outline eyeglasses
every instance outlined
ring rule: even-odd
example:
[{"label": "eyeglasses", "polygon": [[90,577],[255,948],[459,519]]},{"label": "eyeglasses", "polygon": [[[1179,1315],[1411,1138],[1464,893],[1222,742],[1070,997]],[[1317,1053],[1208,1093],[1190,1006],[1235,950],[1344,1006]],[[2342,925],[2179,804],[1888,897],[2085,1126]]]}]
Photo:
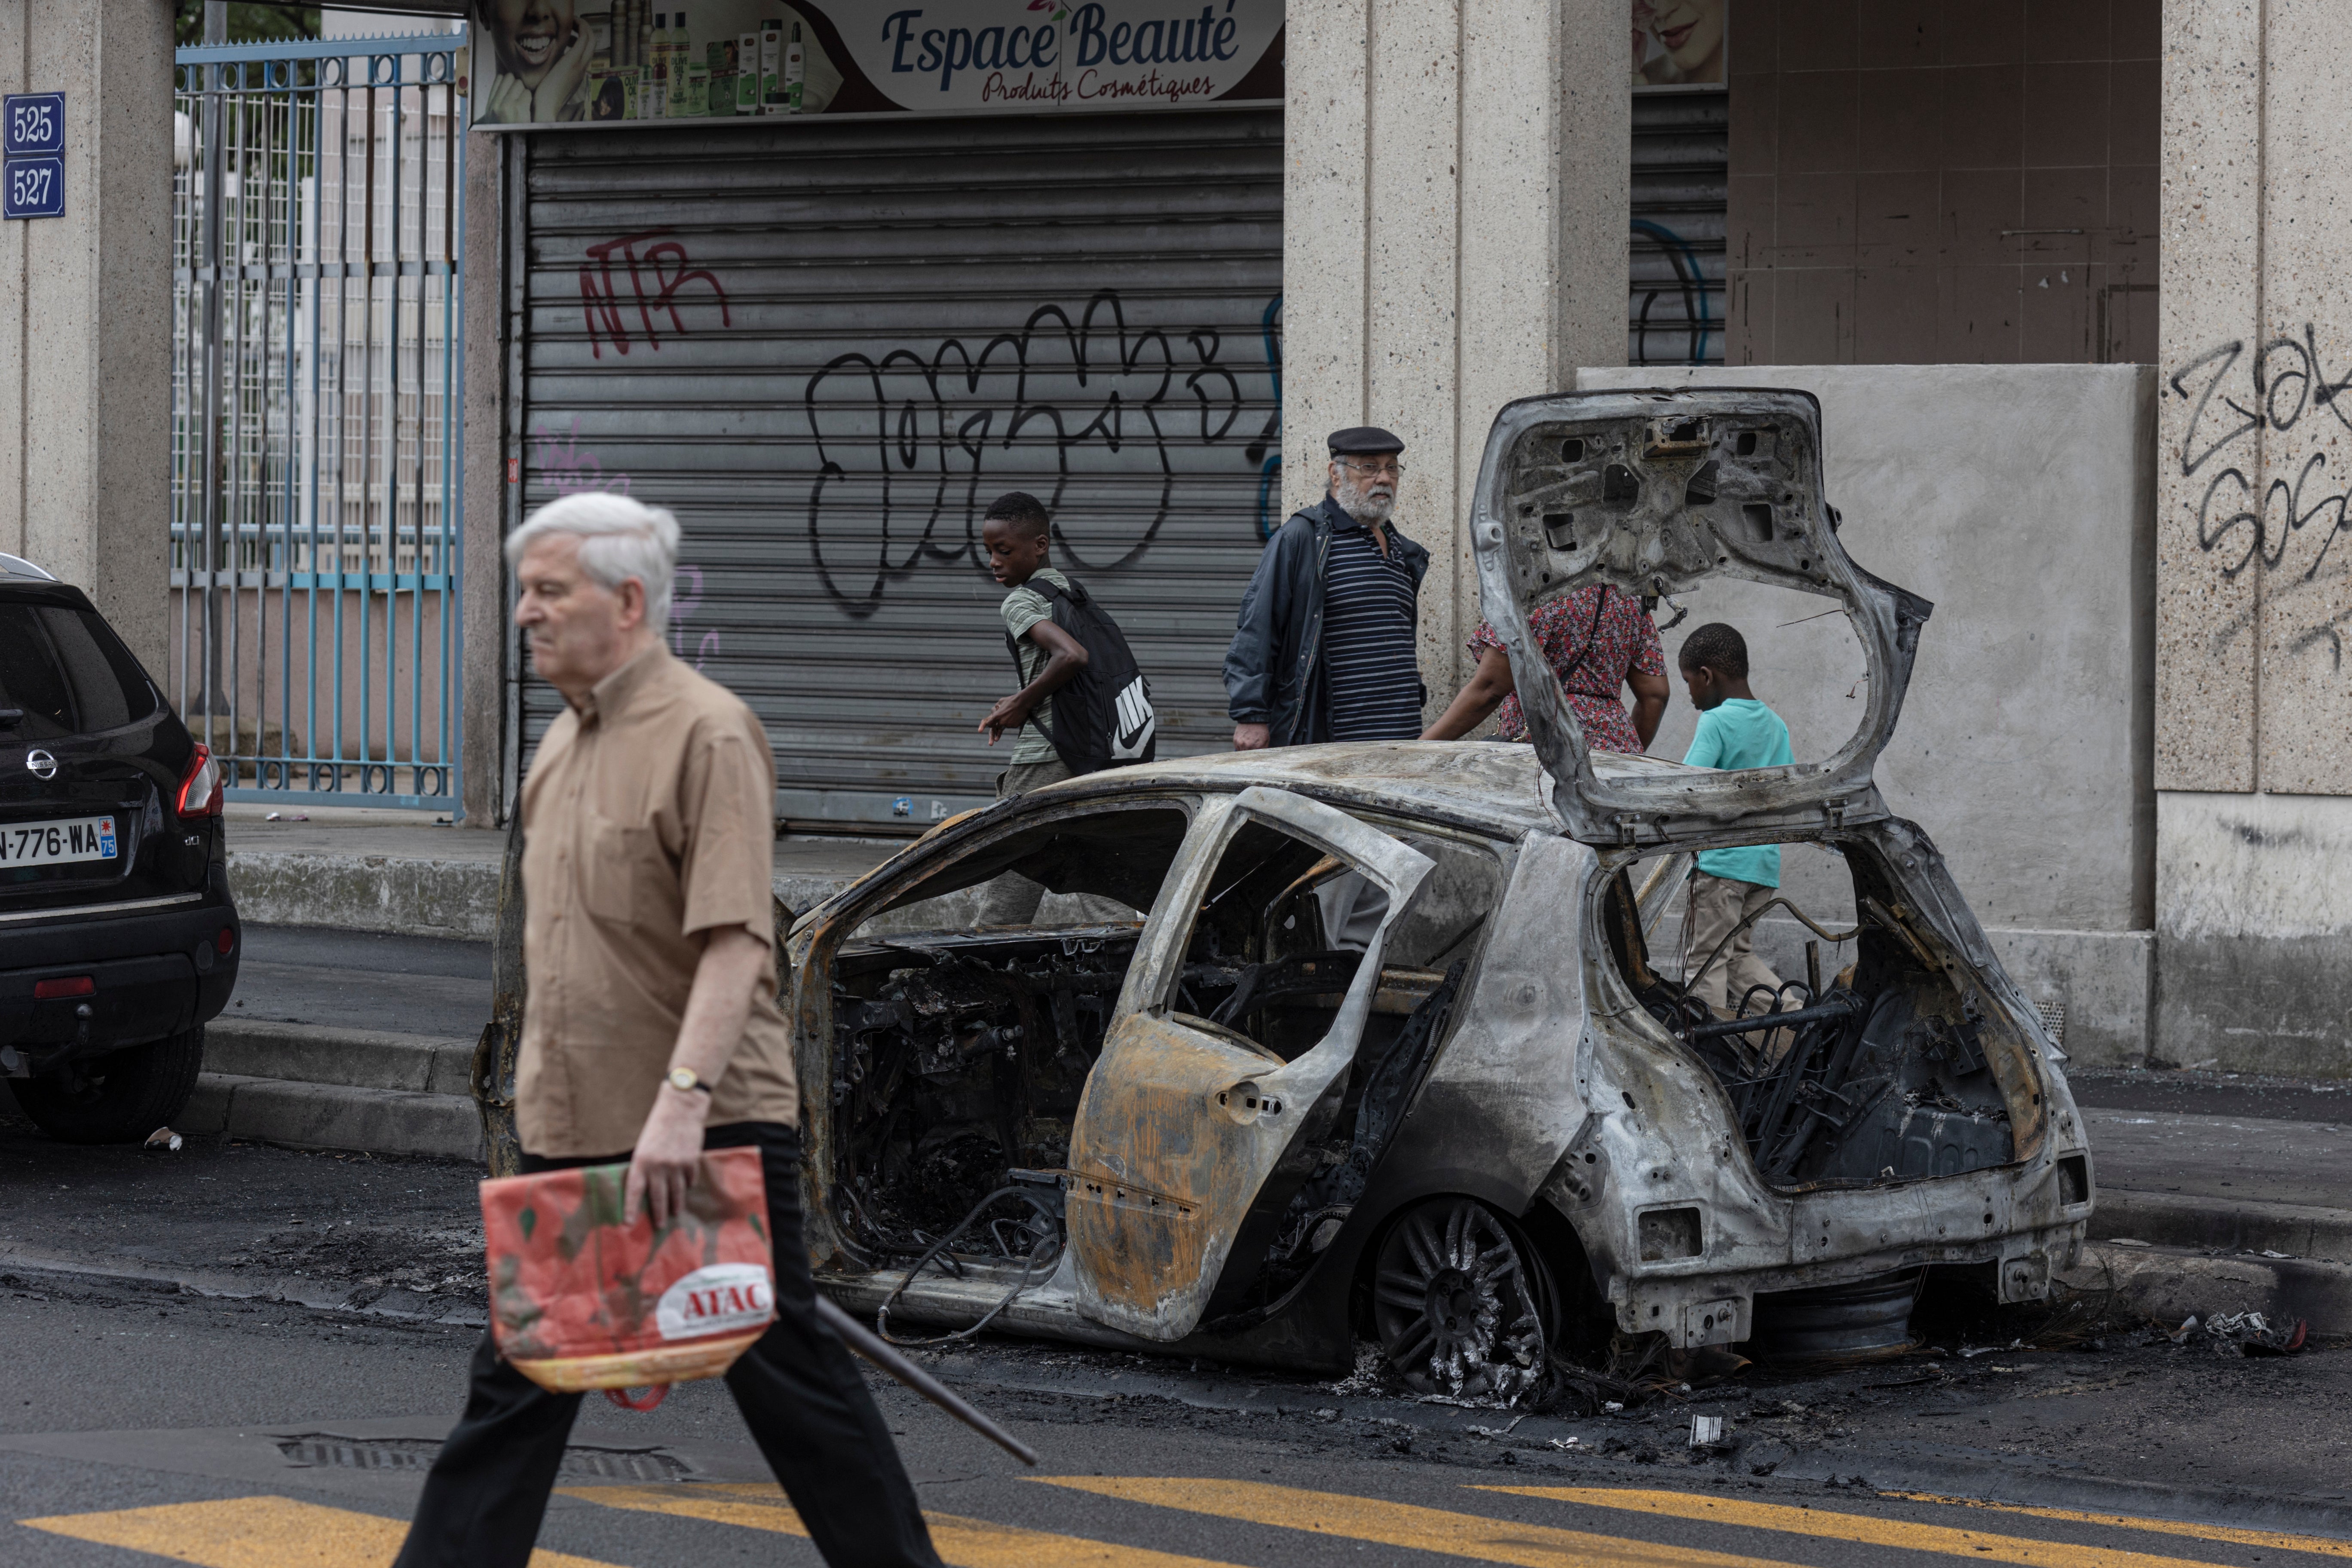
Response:
[{"label": "eyeglasses", "polygon": [[1352,471],[1375,477],[1402,478],[1406,468],[1401,459],[1368,460],[1344,458],[1339,459],[1342,466]]}]

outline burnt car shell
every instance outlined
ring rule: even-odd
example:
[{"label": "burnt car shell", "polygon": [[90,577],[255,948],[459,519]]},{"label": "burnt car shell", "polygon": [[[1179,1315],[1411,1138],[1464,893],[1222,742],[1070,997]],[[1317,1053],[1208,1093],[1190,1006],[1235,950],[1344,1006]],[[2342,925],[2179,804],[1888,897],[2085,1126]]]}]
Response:
[{"label": "burnt car shell", "polygon": [[[2089,1155],[2053,1043],[1999,963],[1927,836],[1891,815],[1871,775],[1896,720],[1927,604],[1864,573],[1845,555],[1821,493],[1819,410],[1804,394],[1704,391],[1528,399],[1502,411],[1482,463],[1473,524],[1485,610],[1513,658],[1534,742],[1321,746],[1173,761],[1084,776],[950,822],[798,921],[787,949],[808,1136],[808,1241],[821,1284],[904,1326],[971,1324],[1104,1344],[1339,1371],[1369,1333],[1422,1385],[1515,1399],[1532,1385],[1549,1343],[1575,1353],[1615,1328],[1689,1347],[1750,1341],[1759,1306],[1947,1270],[1975,1274],[2004,1301],[2039,1298],[2078,1247],[2092,1208]],[[1843,608],[1871,665],[1870,705],[1857,733],[1824,763],[1729,773],[1591,751],[1523,630],[1532,609],[1590,582],[1669,595],[1724,574],[1825,595]],[[1702,1026],[1650,964],[1631,868],[1709,847],[1766,841],[1821,844],[1853,871],[1859,955],[1779,1058]],[[985,1176],[1052,1191],[1061,1249],[1043,1280],[980,1248],[909,1279],[931,1231],[878,1215],[863,1151],[899,1121],[874,1075],[907,1070],[899,1021],[937,1015],[933,1086],[969,1083],[948,1044],[1011,1083],[1038,1070],[1024,1053],[1067,1040],[1055,974],[1077,975],[1098,1053],[1068,1060],[1059,1104],[976,1111],[966,1148],[1006,1156]],[[1330,953],[1225,952],[1208,913],[1234,888],[1267,901],[1257,938],[1344,868],[1380,893],[1353,971],[1339,963],[1307,1033],[1271,1049],[1250,993]],[[1052,890],[1107,894],[1144,915],[1094,925],[884,931],[886,911],[981,884],[1017,864]],[[1484,900],[1482,925],[1418,969],[1412,922]],[[1251,842],[1323,859],[1279,889],[1223,868]],[[1490,892],[1440,884],[1481,855],[1494,865]],[[1454,1325],[1444,1300],[1486,1303]]]}]

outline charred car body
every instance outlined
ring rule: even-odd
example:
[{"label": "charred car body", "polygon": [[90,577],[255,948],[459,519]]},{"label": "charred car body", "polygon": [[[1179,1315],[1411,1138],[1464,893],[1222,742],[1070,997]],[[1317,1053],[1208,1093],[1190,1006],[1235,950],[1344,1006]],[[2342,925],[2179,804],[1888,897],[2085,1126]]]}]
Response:
[{"label": "charred car body", "polygon": [[[809,1240],[821,1285],[897,1325],[971,1326],[1305,1368],[1345,1369],[1363,1335],[1416,1387],[1512,1400],[1534,1386],[1551,1355],[1590,1357],[1616,1331],[1694,1348],[1778,1336],[1788,1349],[1856,1352],[1895,1342],[1923,1278],[1969,1278],[2008,1302],[2042,1297],[2079,1247],[2093,1200],[2090,1157],[2053,1040],[2000,966],[1926,834],[1891,816],[1871,776],[1895,721],[1927,604],[1864,573],[1844,554],[1822,493],[1818,405],[1798,392],[1569,395],[1515,403],[1498,416],[1481,467],[1473,529],[1486,615],[1508,645],[1533,742],[1334,745],[1180,760],[1091,774],[950,822],[798,921],[789,946],[799,1065],[808,1091]],[[1591,582],[1670,595],[1717,574],[1790,587],[1841,602],[1870,666],[1868,713],[1853,739],[1825,763],[1724,773],[1591,751],[1524,628],[1534,607]],[[1652,966],[1647,937],[1690,852],[1759,841],[1821,845],[1852,875],[1856,962],[1720,1021]],[[934,900],[1007,874],[1055,893],[1034,926],[959,930]]]}]

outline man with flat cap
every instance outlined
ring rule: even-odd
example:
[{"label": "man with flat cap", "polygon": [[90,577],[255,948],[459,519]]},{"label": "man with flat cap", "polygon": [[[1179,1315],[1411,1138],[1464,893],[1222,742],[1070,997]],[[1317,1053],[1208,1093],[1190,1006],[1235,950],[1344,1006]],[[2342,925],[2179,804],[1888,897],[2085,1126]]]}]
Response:
[{"label": "man with flat cap", "polygon": [[1293,514],[1269,541],[1243,598],[1223,671],[1236,750],[1334,742],[1413,740],[1421,734],[1423,695],[1416,652],[1417,599],[1430,553],[1389,525],[1402,466],[1402,441],[1385,429],[1358,426],[1329,436],[1328,489],[1320,505]]}]

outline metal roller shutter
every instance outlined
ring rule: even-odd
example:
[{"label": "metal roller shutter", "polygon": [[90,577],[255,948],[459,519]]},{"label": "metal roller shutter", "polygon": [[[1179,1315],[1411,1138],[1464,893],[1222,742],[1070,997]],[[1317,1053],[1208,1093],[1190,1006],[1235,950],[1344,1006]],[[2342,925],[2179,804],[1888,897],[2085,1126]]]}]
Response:
[{"label": "metal roller shutter", "polygon": [[1633,101],[1631,206],[1633,221],[1628,363],[1724,363],[1724,313],[1727,269],[1728,93],[1717,91],[1635,92]]},{"label": "metal roller shutter", "polygon": [[[1119,620],[1153,686],[1164,757],[1228,744],[1220,667],[1235,608],[1277,500],[1282,147],[1278,110],[1122,116],[788,122],[718,130],[536,133],[521,150],[528,272],[511,360],[520,377],[523,510],[578,488],[614,487],[677,511],[686,535],[671,630],[673,648],[751,702],[776,749],[780,816],[807,823],[922,825],[991,797],[1011,739],[991,751],[974,727],[1013,680],[978,518],[1002,490],[1032,490],[1056,516],[1055,563],[1087,585]],[[526,681],[520,717],[526,752],[561,707],[551,689]]]}]

